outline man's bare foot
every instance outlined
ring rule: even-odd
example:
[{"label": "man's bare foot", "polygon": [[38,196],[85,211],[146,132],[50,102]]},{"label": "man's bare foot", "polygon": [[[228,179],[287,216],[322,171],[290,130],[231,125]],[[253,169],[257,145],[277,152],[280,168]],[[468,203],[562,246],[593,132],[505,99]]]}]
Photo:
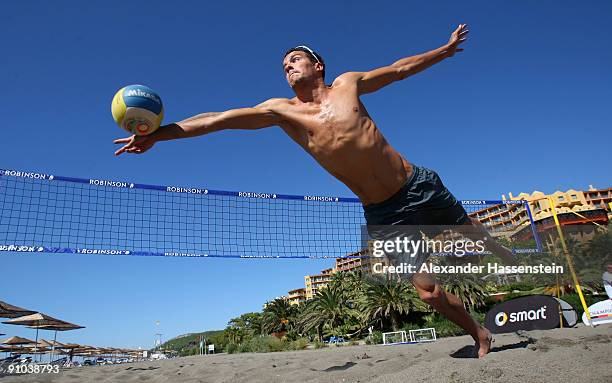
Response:
[{"label": "man's bare foot", "polygon": [[475,350],[477,350],[477,357],[480,358],[484,357],[485,355],[489,353],[493,342],[492,333],[491,335],[490,331],[483,327],[482,326],[478,333],[478,339],[475,343]]}]

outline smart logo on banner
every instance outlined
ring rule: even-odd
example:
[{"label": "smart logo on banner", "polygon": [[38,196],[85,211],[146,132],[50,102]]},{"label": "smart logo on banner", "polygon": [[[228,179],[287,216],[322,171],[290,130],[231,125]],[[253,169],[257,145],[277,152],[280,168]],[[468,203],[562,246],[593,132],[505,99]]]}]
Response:
[{"label": "smart logo on banner", "polygon": [[495,306],[486,314],[485,321],[485,327],[493,333],[508,333],[520,330],[544,330],[558,327],[560,323],[558,301],[553,297],[545,295],[532,295],[516,298],[502,303]]}]

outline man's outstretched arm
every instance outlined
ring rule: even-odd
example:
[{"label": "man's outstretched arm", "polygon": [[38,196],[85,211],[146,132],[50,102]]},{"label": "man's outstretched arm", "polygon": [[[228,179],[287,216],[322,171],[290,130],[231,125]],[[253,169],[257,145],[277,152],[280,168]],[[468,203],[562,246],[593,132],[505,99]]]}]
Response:
[{"label": "man's outstretched arm", "polygon": [[401,59],[388,66],[379,68],[368,72],[360,72],[348,74],[357,76],[359,91],[360,94],[364,94],[374,92],[385,86],[415,74],[463,50],[457,47],[465,41],[468,31],[466,24],[460,24],[456,30],[452,34],[448,43],[434,50],[421,54]]},{"label": "man's outstretched arm", "polygon": [[116,151],[114,155],[119,155],[125,152],[139,154],[144,152],[151,148],[156,142],[198,136],[222,130],[231,129],[240,129],[253,130],[267,127],[279,124],[282,120],[279,114],[273,111],[273,106],[278,102],[275,100],[270,100],[251,108],[234,109],[222,112],[212,112],[200,114],[172,124],[161,126],[158,130],[151,134],[146,136],[133,136],[115,140],[114,144],[123,144],[125,145]]}]

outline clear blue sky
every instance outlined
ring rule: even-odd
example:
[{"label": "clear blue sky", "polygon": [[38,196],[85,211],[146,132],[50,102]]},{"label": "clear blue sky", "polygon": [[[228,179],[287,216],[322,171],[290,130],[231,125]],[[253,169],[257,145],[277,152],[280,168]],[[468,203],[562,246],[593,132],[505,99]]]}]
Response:
[{"label": "clear blue sky", "polygon": [[[502,193],[610,186],[611,143],[612,56],[609,39],[610,2],[494,1],[446,3],[325,1],[297,2],[189,2],[113,1],[100,3],[27,1],[2,3],[0,12],[3,58],[0,63],[0,105],[3,121],[0,167],[87,178],[117,179],[140,183],[297,194],[353,196],[348,189],[324,171],[278,128],[250,132],[230,131],[190,140],[162,143],[145,155],[113,157],[113,139],[123,135],[110,116],[110,101],[116,90],[128,84],[143,83],[157,90],[165,102],[167,123],[198,113],[252,105],[271,97],[291,97],[281,69],[282,54],[288,47],[308,43],[326,59],[328,81],[347,70],[367,70],[443,45],[458,23],[468,23],[471,32],[464,52],[416,76],[363,98],[366,107],[390,142],[411,161],[436,169],[456,196],[463,199],[498,199]],[[66,255],[21,255],[1,253],[2,300],[87,326],[87,329],[61,334],[59,340],[103,346],[150,347],[158,330],[167,338],[186,332],[223,328],[230,317],[259,309],[266,300],[285,294],[287,290],[303,286],[303,275],[331,266],[331,262],[294,260],[179,259]],[[0,324],[0,333],[33,337],[34,331]]]}]

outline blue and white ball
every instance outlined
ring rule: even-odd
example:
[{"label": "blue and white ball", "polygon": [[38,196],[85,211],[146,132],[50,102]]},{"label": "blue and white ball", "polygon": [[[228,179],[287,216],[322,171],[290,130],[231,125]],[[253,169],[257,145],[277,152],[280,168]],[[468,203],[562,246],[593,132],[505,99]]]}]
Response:
[{"label": "blue and white ball", "polygon": [[143,85],[129,85],[119,90],[113,98],[111,108],[113,118],[120,127],[130,133],[137,135],[147,135],[153,133],[161,124],[163,117],[163,105],[160,97],[151,89]]}]

